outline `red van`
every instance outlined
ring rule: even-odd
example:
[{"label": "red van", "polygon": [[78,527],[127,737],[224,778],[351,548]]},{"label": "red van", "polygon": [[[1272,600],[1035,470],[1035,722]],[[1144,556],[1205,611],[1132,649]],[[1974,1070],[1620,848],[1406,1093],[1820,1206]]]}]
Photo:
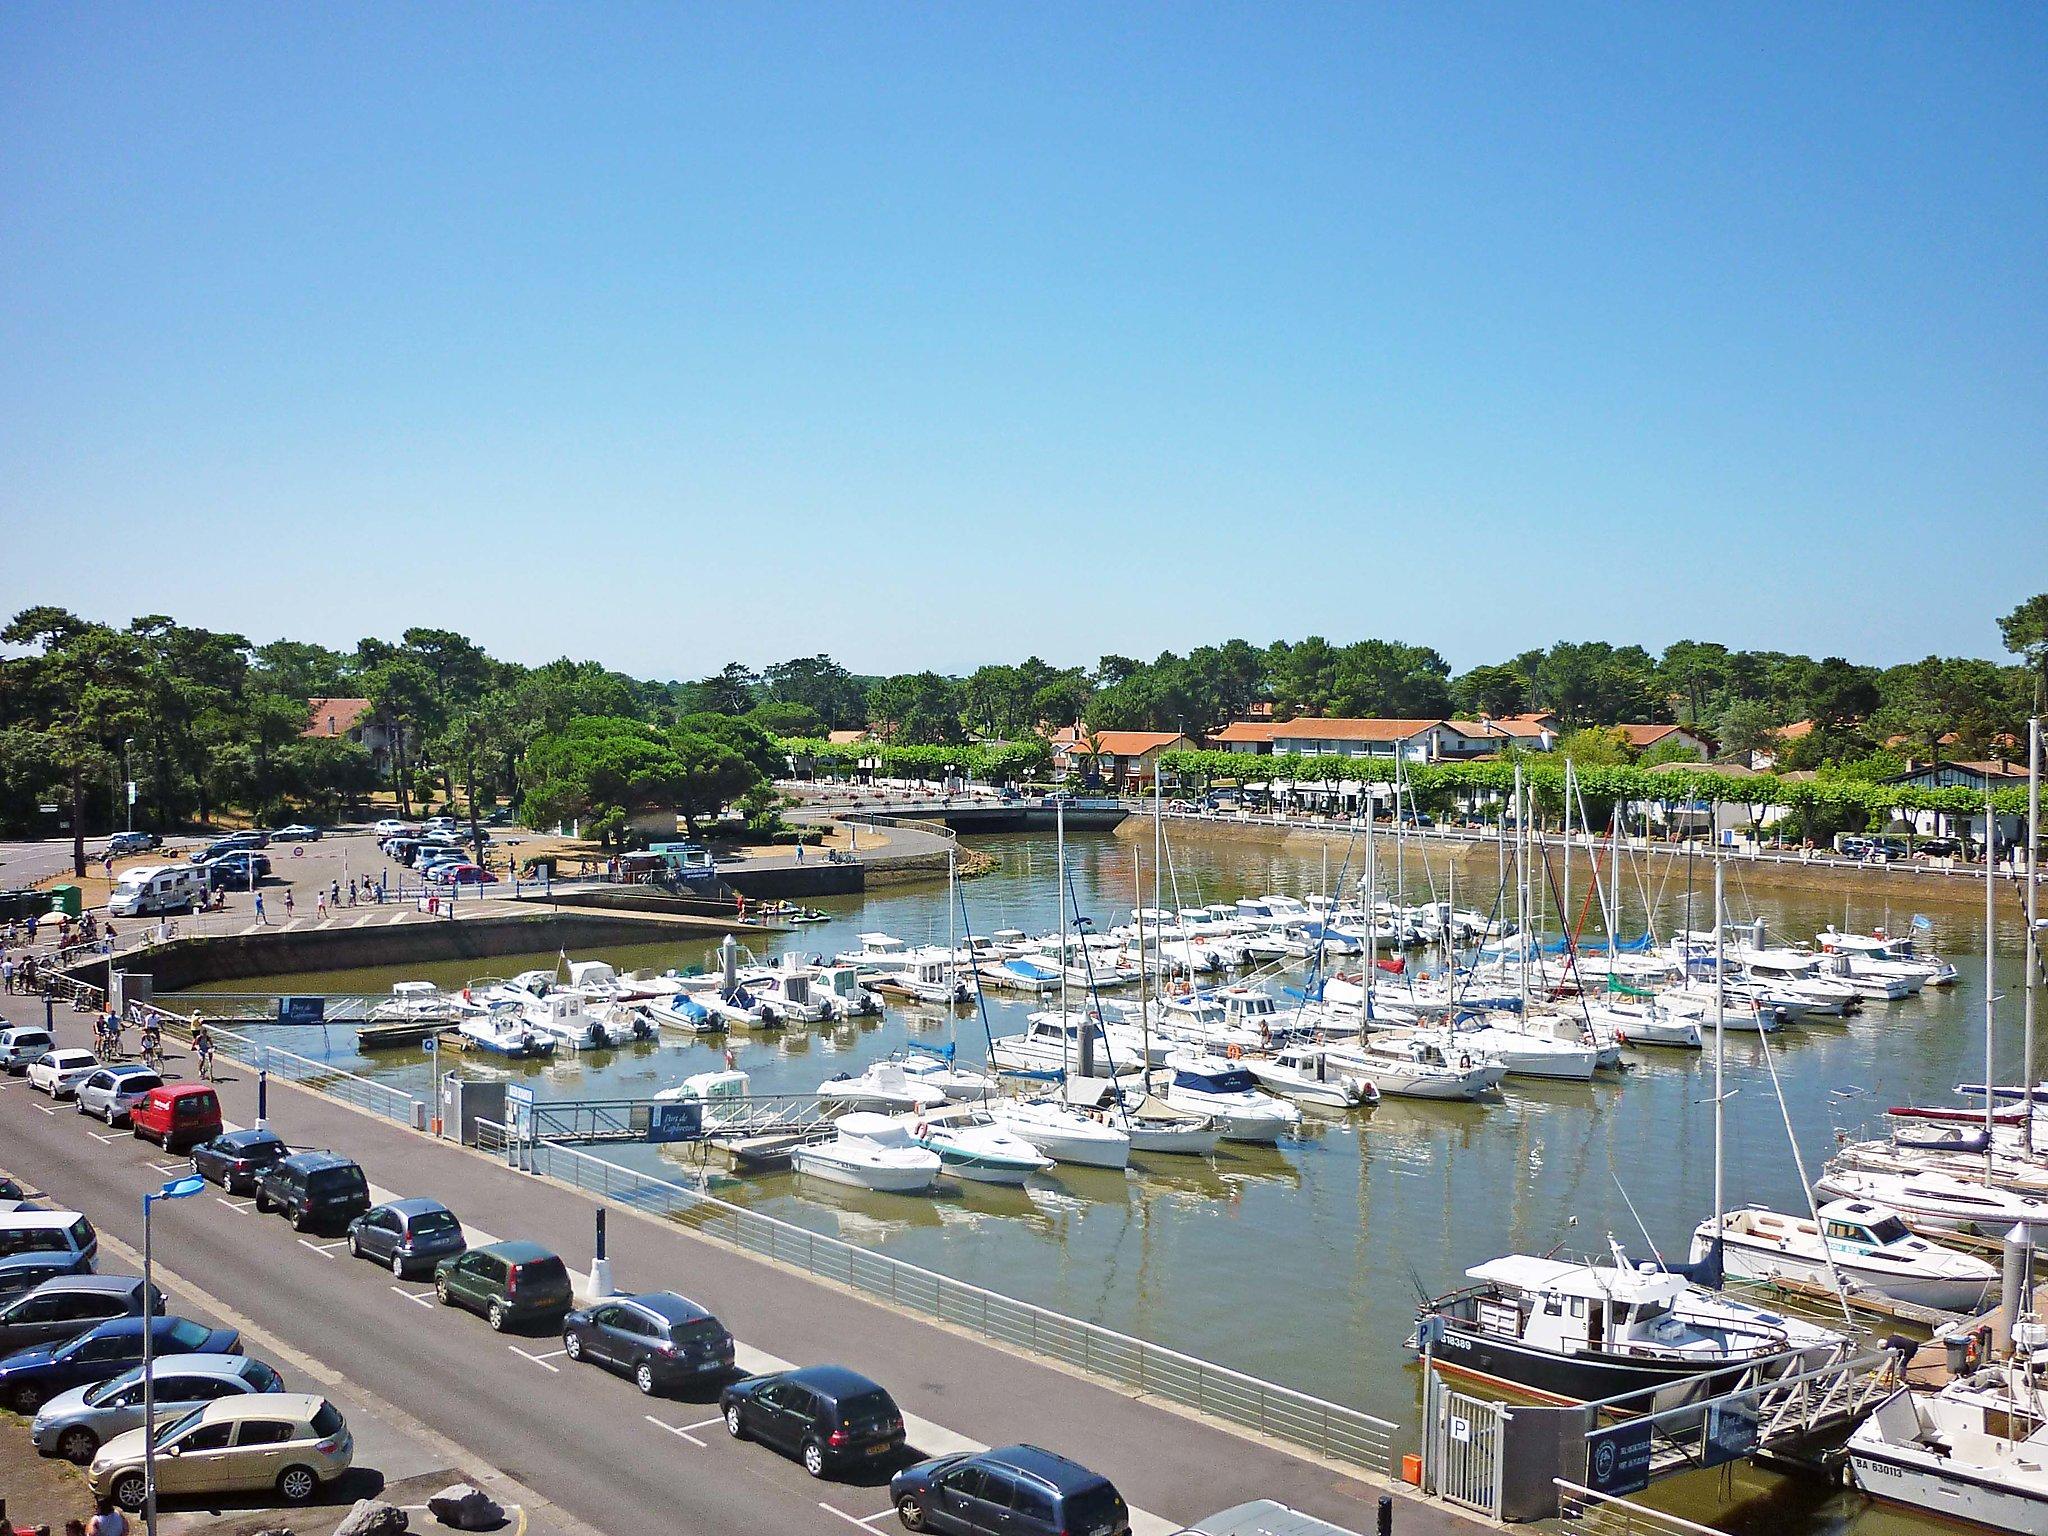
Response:
[{"label": "red van", "polygon": [[178,1151],[221,1134],[223,1125],[219,1100],[213,1087],[198,1084],[163,1085],[153,1089],[131,1111],[131,1124],[134,1136],[157,1142],[169,1151]]}]

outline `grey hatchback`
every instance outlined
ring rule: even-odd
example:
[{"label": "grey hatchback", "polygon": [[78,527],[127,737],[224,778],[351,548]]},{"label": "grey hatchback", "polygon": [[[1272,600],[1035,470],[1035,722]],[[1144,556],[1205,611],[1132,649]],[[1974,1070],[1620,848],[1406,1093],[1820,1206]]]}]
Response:
[{"label": "grey hatchback", "polygon": [[354,1219],[347,1228],[350,1252],[356,1257],[388,1264],[393,1274],[401,1278],[416,1269],[431,1269],[439,1260],[466,1251],[466,1238],[457,1217],[438,1201],[411,1197],[376,1206]]},{"label": "grey hatchback", "polygon": [[[62,1343],[97,1324],[117,1317],[139,1315],[142,1310],[143,1280],[132,1276],[75,1274],[49,1279],[0,1305],[0,1355],[40,1345]],[[152,1311],[161,1314],[165,1308],[161,1291],[152,1292]]]}]

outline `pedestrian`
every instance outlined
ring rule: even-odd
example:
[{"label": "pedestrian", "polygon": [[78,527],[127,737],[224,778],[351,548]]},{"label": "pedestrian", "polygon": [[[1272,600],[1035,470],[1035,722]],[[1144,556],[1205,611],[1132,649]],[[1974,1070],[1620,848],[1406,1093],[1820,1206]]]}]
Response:
[{"label": "pedestrian", "polygon": [[332,883],[331,890],[331,903],[334,907],[338,908],[340,904],[340,885],[338,879]]},{"label": "pedestrian", "polygon": [[316,894],[316,918],[323,919],[327,916],[328,900],[327,892],[323,889]]},{"label": "pedestrian", "polygon": [[805,859],[805,846],[800,836],[797,841],[795,858],[797,864],[802,865]]},{"label": "pedestrian", "polygon": [[288,886],[284,894],[284,905],[288,923],[294,917],[294,893],[292,888]]},{"label": "pedestrian", "polygon": [[348,885],[347,902],[349,907],[354,908],[358,903],[358,882],[356,877],[352,876]]},{"label": "pedestrian", "polygon": [[126,1518],[110,1497],[103,1497],[98,1502],[97,1511],[87,1525],[87,1536],[127,1536],[129,1526]]},{"label": "pedestrian", "polygon": [[0,958],[0,990],[11,995],[15,989],[15,974],[16,966],[13,958],[10,954]]},{"label": "pedestrian", "polygon": [[260,890],[255,893],[254,900],[254,910],[258,923],[267,925],[267,918],[263,894]]}]

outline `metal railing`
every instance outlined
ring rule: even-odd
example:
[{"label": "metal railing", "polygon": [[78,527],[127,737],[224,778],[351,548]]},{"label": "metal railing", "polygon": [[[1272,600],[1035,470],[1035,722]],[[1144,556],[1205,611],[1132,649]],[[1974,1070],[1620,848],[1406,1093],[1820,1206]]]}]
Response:
[{"label": "metal railing", "polygon": [[[1395,1426],[1386,1420],[918,1267],[551,1142],[525,1143],[526,1167],[613,1201],[670,1216],[701,1233],[1015,1348],[1064,1362],[1133,1392],[1156,1396],[1339,1462],[1389,1475]],[[523,1155],[516,1143],[507,1150],[514,1161]]]},{"label": "metal railing", "polygon": [[[261,1041],[233,1029],[208,1020],[209,1033],[243,1066],[316,1089],[347,1104],[408,1126],[416,1126],[420,1101],[415,1095]],[[127,1021],[138,1024],[153,1010],[166,1027],[189,1040],[194,1016],[181,1015],[160,1006],[138,1001],[129,1003]]]},{"label": "metal railing", "polygon": [[1592,1536],[1723,1536],[1713,1528],[1642,1505],[1622,1497],[1597,1492],[1561,1478],[1556,1480],[1561,1518]]}]

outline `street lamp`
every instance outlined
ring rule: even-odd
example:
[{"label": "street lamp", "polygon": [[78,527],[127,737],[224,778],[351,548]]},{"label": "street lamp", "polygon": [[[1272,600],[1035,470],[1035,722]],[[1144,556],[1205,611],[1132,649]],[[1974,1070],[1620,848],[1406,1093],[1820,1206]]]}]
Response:
[{"label": "street lamp", "polygon": [[155,1536],[157,1505],[154,1469],[155,1401],[153,1374],[153,1351],[154,1328],[151,1223],[152,1206],[157,1200],[186,1198],[200,1193],[206,1186],[204,1178],[194,1172],[169,1181],[156,1192],[143,1194],[144,1276],[143,1378],[145,1443],[144,1448],[144,1523],[148,1536]]},{"label": "street lamp", "polygon": [[133,738],[125,738],[123,748],[124,794],[127,806],[126,830],[132,834],[135,793],[132,769],[132,756]]}]

